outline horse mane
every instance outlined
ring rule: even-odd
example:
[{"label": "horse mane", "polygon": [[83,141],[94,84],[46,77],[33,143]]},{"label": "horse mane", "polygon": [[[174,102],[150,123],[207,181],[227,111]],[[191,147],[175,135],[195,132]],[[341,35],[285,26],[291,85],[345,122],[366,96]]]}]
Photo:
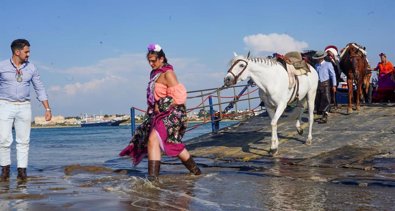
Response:
[{"label": "horse mane", "polygon": [[256,63],[260,63],[272,66],[278,64],[278,63],[277,59],[268,57],[264,58],[265,57],[256,57],[252,58],[245,58],[249,61]]},{"label": "horse mane", "polygon": [[352,48],[358,49],[356,50],[360,52],[361,52],[365,58],[367,55],[366,48],[363,46],[356,43],[350,43],[346,45],[346,47],[341,50],[340,58],[341,58],[345,55],[349,53],[350,46]]},{"label": "horse mane", "polygon": [[362,51],[366,53],[365,49],[366,51],[366,49],[367,48],[359,44],[355,43],[351,43],[351,45],[352,45],[357,48],[357,49]]},{"label": "horse mane", "polygon": [[267,58],[261,57],[252,57],[240,56],[236,56],[230,61],[230,65],[232,65],[235,61],[239,59],[243,59],[249,62],[252,62],[258,64],[264,64],[272,66],[275,65],[280,64],[277,59],[271,56],[265,57]]},{"label": "horse mane", "polygon": [[306,50],[301,53],[303,59],[309,64],[314,67],[316,63],[316,61],[312,58],[315,54],[318,51],[314,50]]}]

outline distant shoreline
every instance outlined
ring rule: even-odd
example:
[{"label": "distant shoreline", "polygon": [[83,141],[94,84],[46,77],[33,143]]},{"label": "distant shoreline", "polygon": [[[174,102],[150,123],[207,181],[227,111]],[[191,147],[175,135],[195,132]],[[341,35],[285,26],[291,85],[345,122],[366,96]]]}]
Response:
[{"label": "distant shoreline", "polygon": [[32,125],[31,128],[69,128],[82,127],[79,125],[52,125],[40,126]]},{"label": "distant shoreline", "polygon": [[[39,126],[32,124],[31,128],[39,128],[37,129],[44,128],[78,128],[82,126],[80,125],[47,125]],[[194,120],[190,120],[186,122],[189,123],[209,123],[212,121],[208,121]],[[225,119],[220,121],[227,122],[237,122],[241,120],[229,120]],[[120,126],[129,125],[131,124],[129,123],[125,124],[121,124]],[[142,123],[140,122],[142,121],[135,122],[138,124]],[[112,126],[115,127],[117,126]]]}]

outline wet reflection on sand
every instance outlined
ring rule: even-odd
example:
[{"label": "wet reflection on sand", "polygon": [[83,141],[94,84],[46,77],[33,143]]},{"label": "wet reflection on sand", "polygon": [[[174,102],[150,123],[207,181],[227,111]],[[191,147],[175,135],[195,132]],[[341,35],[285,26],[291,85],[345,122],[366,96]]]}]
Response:
[{"label": "wet reflection on sand", "polygon": [[[111,168],[104,166],[86,165],[71,165],[60,168],[35,172],[24,185],[12,180],[0,183],[0,210],[7,210],[116,210],[285,210],[391,210],[394,204],[395,189],[391,186],[380,186],[368,180],[375,173],[358,169],[319,168],[289,165],[289,161],[259,160],[248,164],[233,162],[228,164],[208,159],[197,159],[204,171],[203,175],[197,176],[189,175],[183,166],[173,159],[164,160],[159,181],[152,183],[145,178],[145,162],[140,168]],[[119,164],[111,166],[124,166],[131,165],[124,160],[120,159],[110,162]],[[352,180],[353,175],[355,184],[340,182],[346,179]]]}]

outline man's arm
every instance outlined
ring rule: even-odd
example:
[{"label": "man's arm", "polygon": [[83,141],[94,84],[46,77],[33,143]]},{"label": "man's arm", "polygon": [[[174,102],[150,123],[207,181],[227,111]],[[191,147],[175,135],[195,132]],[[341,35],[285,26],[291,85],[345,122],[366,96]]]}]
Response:
[{"label": "man's arm", "polygon": [[49,105],[47,95],[44,86],[41,81],[37,70],[33,65],[33,73],[31,82],[32,82],[34,90],[35,90],[37,97],[38,100],[41,101],[44,107],[45,111],[45,117],[46,121],[50,121],[52,117],[52,113]]},{"label": "man's arm", "polygon": [[50,121],[52,117],[51,107],[50,109],[49,105],[48,100],[44,100],[43,102],[42,100],[42,103],[45,109],[45,117],[46,121]]}]

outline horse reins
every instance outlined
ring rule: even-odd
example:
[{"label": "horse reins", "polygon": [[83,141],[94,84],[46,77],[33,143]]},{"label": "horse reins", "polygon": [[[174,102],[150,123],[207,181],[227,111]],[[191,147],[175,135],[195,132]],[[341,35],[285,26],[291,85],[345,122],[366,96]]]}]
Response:
[{"label": "horse reins", "polygon": [[[239,59],[235,61],[230,68],[229,67],[228,73],[232,74],[232,75],[234,78],[234,84],[238,83],[237,82],[237,80],[246,69],[248,65],[248,62],[243,59]],[[240,71],[236,76],[232,71],[233,67],[240,62],[245,62],[245,66],[242,71]]]}]

